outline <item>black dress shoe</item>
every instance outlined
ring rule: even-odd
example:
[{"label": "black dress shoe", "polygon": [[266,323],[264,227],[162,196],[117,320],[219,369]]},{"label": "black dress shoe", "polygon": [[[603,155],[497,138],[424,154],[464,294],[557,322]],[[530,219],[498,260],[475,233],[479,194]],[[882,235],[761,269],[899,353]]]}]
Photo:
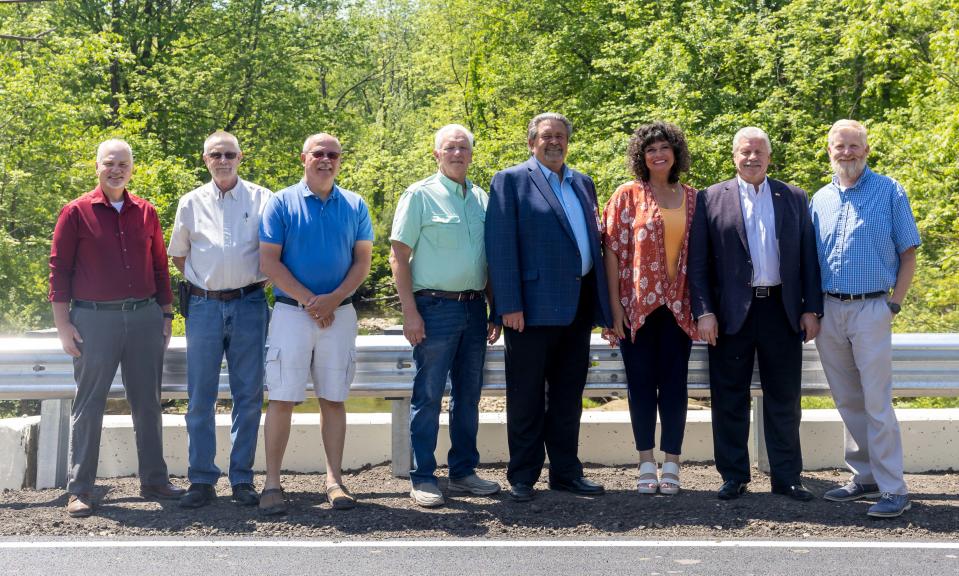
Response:
[{"label": "black dress shoe", "polygon": [[735,481],[725,481],[717,493],[717,497],[722,500],[730,500],[737,499],[742,494],[746,492],[747,483],[743,483]]},{"label": "black dress shoe", "polygon": [[569,480],[550,480],[550,489],[555,490],[568,491],[578,495],[591,496],[596,496],[603,495],[605,491],[602,485],[589,480],[584,477],[581,477]]},{"label": "black dress shoe", "polygon": [[815,499],[815,495],[810,491],[804,487],[801,483],[799,483],[788,486],[774,486],[771,493],[784,495],[801,502],[807,502]]},{"label": "black dress shoe", "polygon": [[142,484],[140,488],[140,494],[143,498],[152,499],[162,499],[177,500],[187,493],[185,489],[178,487],[168,481],[166,484]]},{"label": "black dress shoe", "polygon": [[239,505],[244,506],[255,506],[259,504],[259,496],[252,484],[246,483],[232,485],[232,500]]},{"label": "black dress shoe", "polygon": [[214,502],[216,496],[214,487],[210,484],[200,483],[193,483],[182,497],[180,497],[179,504],[180,507],[193,509],[205,506]]},{"label": "black dress shoe", "polygon": [[531,485],[522,483],[512,484],[509,490],[509,496],[516,502],[527,502],[532,500],[535,494],[535,489]]}]

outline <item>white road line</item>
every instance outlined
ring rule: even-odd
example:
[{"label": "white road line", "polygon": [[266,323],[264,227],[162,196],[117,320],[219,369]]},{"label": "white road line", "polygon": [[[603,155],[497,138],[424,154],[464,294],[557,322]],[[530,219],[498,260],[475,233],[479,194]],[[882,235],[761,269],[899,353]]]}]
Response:
[{"label": "white road line", "polygon": [[775,541],[753,540],[672,540],[668,541],[652,540],[647,541],[625,540],[571,540],[551,541],[447,540],[417,541],[399,540],[373,541],[339,541],[257,540],[127,540],[63,541],[0,541],[0,550],[94,548],[432,548],[513,548],[536,547],[573,548],[580,547],[593,548],[785,548],[801,550],[841,548],[852,549],[936,549],[959,550],[959,542],[838,541]]}]

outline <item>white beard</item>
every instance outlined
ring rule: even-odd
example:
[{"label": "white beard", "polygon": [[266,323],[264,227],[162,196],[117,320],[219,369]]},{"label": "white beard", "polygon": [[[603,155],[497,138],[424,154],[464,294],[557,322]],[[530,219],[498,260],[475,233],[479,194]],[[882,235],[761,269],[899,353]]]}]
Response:
[{"label": "white beard", "polygon": [[849,180],[857,180],[864,170],[866,163],[865,158],[854,162],[840,162],[832,160],[831,165],[835,173],[840,179]]}]

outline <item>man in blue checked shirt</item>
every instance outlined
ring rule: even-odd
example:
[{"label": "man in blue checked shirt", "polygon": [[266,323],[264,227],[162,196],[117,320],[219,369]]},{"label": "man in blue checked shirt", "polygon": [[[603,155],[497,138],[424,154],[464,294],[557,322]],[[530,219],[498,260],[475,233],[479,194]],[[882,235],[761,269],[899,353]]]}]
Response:
[{"label": "man in blue checked shirt", "polygon": [[824,499],[841,502],[880,497],[868,511],[870,517],[898,517],[911,506],[903,474],[903,453],[899,426],[892,404],[891,325],[912,282],[916,264],[916,248],[921,242],[907,196],[899,182],[871,171],[866,164],[869,149],[865,126],[853,120],[839,120],[828,133],[828,151],[834,174],[832,181],[817,192],[811,202],[825,302],[824,318],[816,344],[831,391],[846,428],[845,459],[853,474],[848,484],[826,492]]}]

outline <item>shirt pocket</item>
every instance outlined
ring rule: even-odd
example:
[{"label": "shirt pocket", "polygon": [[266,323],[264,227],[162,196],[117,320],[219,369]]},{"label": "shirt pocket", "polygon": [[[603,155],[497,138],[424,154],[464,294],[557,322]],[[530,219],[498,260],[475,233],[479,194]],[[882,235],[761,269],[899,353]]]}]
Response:
[{"label": "shirt pocket", "polygon": [[470,242],[483,244],[485,235],[485,221],[486,213],[479,204],[470,204],[468,210]]},{"label": "shirt pocket", "polygon": [[423,233],[427,238],[429,242],[439,249],[445,249],[454,250],[459,247],[458,236],[458,228],[461,223],[459,215],[434,212],[429,214],[427,224],[424,228]]}]

